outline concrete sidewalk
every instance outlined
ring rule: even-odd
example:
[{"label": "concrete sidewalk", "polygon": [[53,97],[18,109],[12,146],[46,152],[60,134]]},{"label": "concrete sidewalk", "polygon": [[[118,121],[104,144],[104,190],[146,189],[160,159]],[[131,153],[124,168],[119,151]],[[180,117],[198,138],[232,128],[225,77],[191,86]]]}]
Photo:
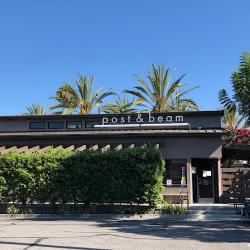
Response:
[{"label": "concrete sidewalk", "polygon": [[191,204],[189,212],[187,215],[157,214],[143,214],[131,215],[109,214],[67,214],[63,215],[53,214],[18,214],[16,215],[0,214],[0,220],[7,219],[49,219],[53,220],[68,219],[68,220],[73,219],[82,219],[95,218],[123,220],[141,220],[162,219],[166,220],[187,221],[242,221],[243,219],[239,212],[237,215],[235,208],[230,204]]}]

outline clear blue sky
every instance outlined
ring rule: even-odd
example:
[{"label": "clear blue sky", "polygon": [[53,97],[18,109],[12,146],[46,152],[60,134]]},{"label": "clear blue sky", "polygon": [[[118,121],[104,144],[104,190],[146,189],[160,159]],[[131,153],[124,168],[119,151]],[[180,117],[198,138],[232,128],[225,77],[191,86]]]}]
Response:
[{"label": "clear blue sky", "polygon": [[186,72],[185,83],[202,86],[190,95],[197,101],[202,110],[210,110],[219,108],[217,93],[222,88],[231,89],[230,74],[238,67],[241,51],[250,50],[250,19],[249,15],[250,5],[250,0],[209,0],[205,1],[195,0],[103,0],[2,0],[0,7],[0,115],[6,115],[19,114],[25,111],[25,107],[33,103],[38,103],[47,107],[53,103],[49,98],[53,95],[61,84],[66,81],[73,81],[77,74],[94,75],[96,80],[96,87],[112,88],[118,92],[125,88],[129,88],[135,85],[133,74],[144,76],[151,63],[164,63],[175,71],[176,78]]}]

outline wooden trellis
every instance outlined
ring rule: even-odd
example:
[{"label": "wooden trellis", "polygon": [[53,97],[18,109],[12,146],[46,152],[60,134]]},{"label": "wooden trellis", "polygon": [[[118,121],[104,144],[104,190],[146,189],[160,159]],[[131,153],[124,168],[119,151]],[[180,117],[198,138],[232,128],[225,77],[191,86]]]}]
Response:
[{"label": "wooden trellis", "polygon": [[250,199],[250,168],[222,168],[222,180],[223,194],[221,198],[222,203],[223,202],[232,202],[236,205],[245,201],[249,199]]},{"label": "wooden trellis", "polygon": [[[47,145],[41,146],[43,145],[29,146],[26,145],[22,146],[9,146],[11,147],[5,146],[0,146],[0,155],[3,155],[14,151],[22,153],[30,153],[37,152],[42,153],[47,152],[51,150],[62,150],[62,149],[70,151],[83,151],[89,149],[87,150],[99,151],[104,152],[111,149],[117,151],[121,150],[125,148],[133,148],[137,147],[144,148],[150,146],[146,144],[138,145],[132,143],[130,144],[110,144],[100,145],[96,144],[92,145]],[[150,145],[159,150],[160,146],[161,145],[157,144],[153,144],[155,145]]]}]

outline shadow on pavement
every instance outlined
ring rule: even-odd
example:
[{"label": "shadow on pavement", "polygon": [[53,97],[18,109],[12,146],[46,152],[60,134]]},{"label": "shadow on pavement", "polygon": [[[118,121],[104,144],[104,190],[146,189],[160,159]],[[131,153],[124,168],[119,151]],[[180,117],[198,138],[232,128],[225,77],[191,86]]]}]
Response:
[{"label": "shadow on pavement", "polygon": [[79,247],[71,246],[73,247],[62,245],[58,245],[46,244],[42,244],[41,241],[44,240],[40,238],[33,243],[18,242],[12,241],[4,241],[0,240],[0,248],[2,244],[3,245],[7,245],[12,246],[10,245],[20,246],[24,246],[23,250],[27,250],[33,247],[40,247],[44,249],[48,248],[51,249],[63,249],[86,250],[106,250],[108,249],[98,248],[91,248]]},{"label": "shadow on pavement", "polygon": [[86,217],[86,218],[50,219],[35,218],[27,220],[54,222],[56,226],[56,221],[67,221],[70,225],[70,221],[79,221],[84,227],[84,222],[93,222],[97,224],[94,226],[108,228],[115,233],[110,235],[119,237],[143,239],[149,236],[153,237],[157,237],[157,240],[165,239],[167,238],[177,240],[187,240],[185,239],[195,240],[203,242],[226,243],[231,243],[250,242],[250,223],[243,221],[206,221],[173,221],[162,218],[152,219],[140,219],[136,220],[107,218],[102,218]]}]

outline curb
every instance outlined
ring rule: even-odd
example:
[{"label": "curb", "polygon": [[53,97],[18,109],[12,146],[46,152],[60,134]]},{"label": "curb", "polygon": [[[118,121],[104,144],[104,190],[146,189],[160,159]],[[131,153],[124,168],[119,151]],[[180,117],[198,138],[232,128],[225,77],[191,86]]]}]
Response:
[{"label": "curb", "polygon": [[16,214],[12,215],[8,214],[0,214],[0,220],[30,220],[35,219],[40,220],[38,219],[51,220],[74,220],[78,219],[79,220],[96,219],[122,220],[120,221],[127,220],[139,220],[143,221],[148,220],[157,220],[181,221],[200,222],[198,221],[204,222],[209,221],[214,222],[225,221],[245,221],[240,215],[238,218],[219,218],[221,217],[215,218],[208,218],[197,216],[193,217],[192,215],[173,215],[169,214],[159,215],[150,214],[132,215],[109,214],[66,214],[62,215],[56,214]]},{"label": "curb", "polygon": [[150,214],[132,215],[108,214],[65,214],[61,215],[57,214],[12,214],[14,215],[6,214],[0,214],[0,220],[3,219],[52,219],[50,220],[57,219],[87,219],[91,218],[102,219],[106,219],[127,220],[137,220],[162,219],[166,219],[183,220],[187,219],[187,215],[172,215],[168,214],[164,215],[152,215]]}]

